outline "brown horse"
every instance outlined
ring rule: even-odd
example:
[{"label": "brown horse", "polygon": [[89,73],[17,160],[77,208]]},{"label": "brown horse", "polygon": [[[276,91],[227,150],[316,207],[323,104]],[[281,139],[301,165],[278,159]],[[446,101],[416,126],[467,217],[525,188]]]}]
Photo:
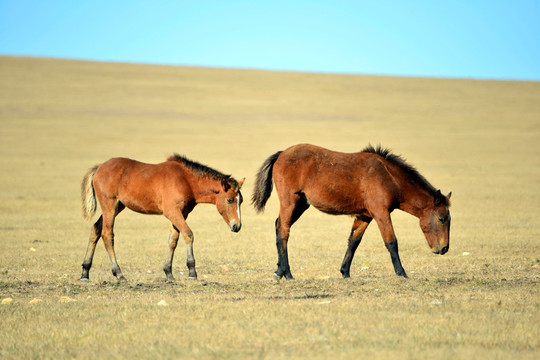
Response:
[{"label": "brown horse", "polygon": [[94,224],[91,232],[88,246],[82,268],[81,280],[88,280],[96,245],[101,236],[110,259],[112,272],[119,280],[125,280],[115,257],[113,227],[116,216],[125,208],[144,214],[162,214],[172,223],[169,241],[169,251],[163,268],[168,280],[173,281],[172,264],[175,249],[181,232],[187,246],[187,264],[190,279],[197,279],[193,249],[194,236],[186,221],[188,215],[198,203],[214,203],[218,211],[234,233],[241,229],[241,215],[240,208],[243,200],[240,189],[245,179],[237,181],[233,178],[208,167],[176,154],[159,164],[147,164],[125,158],[113,158],[102,164],[92,167],[84,177],[81,186],[83,217],[89,221],[95,213],[98,201],[101,208],[102,214]]},{"label": "brown horse", "polygon": [[397,241],[389,214],[395,209],[403,210],[419,218],[421,228],[432,251],[437,254],[445,254],[449,248],[450,216],[449,208],[451,192],[446,197],[400,157],[383,148],[368,146],[362,152],[349,154],[337,152],[307,144],[300,144],[274,154],[265,161],[258,172],[252,202],[257,212],[263,211],[266,203],[271,194],[273,177],[280,202],[280,211],[276,223],[276,240],[278,255],[278,269],[273,276],[278,280],[284,276],[288,279],[292,279],[288,258],[287,246],[290,228],[311,205],[323,212],[334,215],[345,214],[355,217],[341,269],[344,278],[350,277],[350,268],[353,257],[365,231],[372,219],[376,221],[386,246],[390,253],[395,272],[399,276],[407,277],[399,258]]}]

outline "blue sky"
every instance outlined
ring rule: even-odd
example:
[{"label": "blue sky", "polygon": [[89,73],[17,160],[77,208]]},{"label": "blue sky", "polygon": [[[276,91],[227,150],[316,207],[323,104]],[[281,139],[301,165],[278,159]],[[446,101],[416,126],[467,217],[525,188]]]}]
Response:
[{"label": "blue sky", "polygon": [[540,0],[520,1],[437,1],[279,1],[113,1],[89,0],[57,1],[0,0],[0,54],[40,56],[108,61],[296,71],[409,76],[531,80],[540,81]]}]

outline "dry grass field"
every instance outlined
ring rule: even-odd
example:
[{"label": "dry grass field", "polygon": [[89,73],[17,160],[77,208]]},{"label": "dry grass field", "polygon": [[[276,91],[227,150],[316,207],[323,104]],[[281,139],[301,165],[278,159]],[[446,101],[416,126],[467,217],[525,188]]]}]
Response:
[{"label": "dry grass field", "polygon": [[[44,358],[179,358],[339,359],[363,356],[372,359],[406,358],[469,359],[540,358],[540,83],[313,74],[101,63],[1,56],[0,61],[0,295],[0,357],[17,359]],[[352,221],[349,217],[332,217],[310,208],[292,229],[289,250],[291,269],[296,281],[277,283],[271,280],[277,259],[273,229],[279,203],[274,192],[263,215],[256,215],[249,203],[255,174],[264,159],[276,151],[304,141],[344,152],[360,151],[367,143],[385,145],[404,157],[445,194],[452,190],[452,224],[450,250],[445,256],[432,255],[415,218],[400,211],[392,213],[402,261],[410,279],[395,277],[390,258],[375,224],[368,228],[351,267],[351,279],[343,280],[339,271]],[[167,249],[168,224],[164,217],[139,215],[125,210],[118,218],[115,229],[117,258],[128,281],[119,284],[112,275],[104,246],[99,242],[88,284],[78,281],[90,227],[81,217],[79,184],[88,167],[119,155],[153,163],[161,162],[174,151],[247,181],[244,186],[243,229],[232,234],[212,205],[200,205],[187,220],[194,233],[199,281],[188,281],[184,247],[178,247],[173,267],[177,283],[167,283],[162,268]]]}]

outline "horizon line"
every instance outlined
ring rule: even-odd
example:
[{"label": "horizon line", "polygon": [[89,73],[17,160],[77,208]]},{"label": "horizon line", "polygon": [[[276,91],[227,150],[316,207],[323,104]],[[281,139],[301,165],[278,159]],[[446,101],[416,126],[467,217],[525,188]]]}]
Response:
[{"label": "horizon line", "polygon": [[170,67],[180,67],[230,70],[275,72],[308,74],[321,75],[362,76],[385,77],[412,78],[423,79],[446,80],[463,80],[486,81],[496,81],[509,82],[513,81],[520,82],[540,82],[540,79],[528,78],[492,77],[471,77],[427,75],[409,75],[386,73],[371,73],[351,72],[303,70],[254,67],[228,66],[220,65],[204,65],[158,62],[152,62],[132,60],[119,60],[77,57],[68,57],[44,55],[12,54],[8,54],[0,52],[0,57],[5,57],[24,58],[88,62],[133,65],[161,66]]}]

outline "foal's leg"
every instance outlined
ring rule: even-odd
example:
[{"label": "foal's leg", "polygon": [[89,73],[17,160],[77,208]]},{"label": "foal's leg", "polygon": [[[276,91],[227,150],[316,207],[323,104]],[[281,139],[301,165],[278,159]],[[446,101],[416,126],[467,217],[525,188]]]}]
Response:
[{"label": "foal's leg", "polygon": [[350,268],[355,252],[361,241],[364,233],[366,229],[371,222],[372,218],[365,216],[358,216],[355,220],[352,227],[351,233],[348,240],[348,247],[342,263],[340,271],[341,271],[343,278],[350,278]]},{"label": "foal's leg", "polygon": [[402,266],[398,252],[398,243],[394,231],[389,213],[386,213],[379,216],[374,217],[377,223],[384,241],[385,245],[390,253],[395,272],[397,275],[402,276],[406,278],[408,277],[405,271]]},{"label": "foal's leg", "polygon": [[197,278],[197,274],[195,266],[195,259],[193,251],[193,244],[194,238],[193,234],[190,229],[189,231],[185,236],[183,232],[184,239],[186,243],[186,264],[188,268],[189,272],[189,279],[194,280],[198,279]]},{"label": "foal's leg", "polygon": [[180,233],[179,232],[174,225],[171,225],[171,230],[168,243],[169,247],[168,253],[163,269],[167,277],[167,281],[175,281],[172,273],[172,263],[174,255],[175,249],[176,249]]},{"label": "foal's leg", "polygon": [[89,241],[84,260],[82,266],[82,274],[80,280],[83,281],[89,281],[89,271],[92,265],[95,250],[97,243],[101,236],[103,220],[103,216],[99,216],[101,217],[93,224],[91,232]]},{"label": "foal's leg", "polygon": [[116,202],[115,206],[111,208],[110,206],[105,206],[102,204],[103,219],[103,223],[102,236],[105,247],[108,253],[111,265],[111,269],[114,276],[119,280],[126,280],[117,262],[117,261],[114,249],[114,235],[113,230],[115,218],[118,213],[122,211],[125,207],[122,203]]},{"label": "foal's leg", "polygon": [[194,237],[193,233],[189,227],[186,222],[187,214],[183,215],[181,209],[177,209],[172,211],[165,211],[164,216],[168,218],[176,229],[176,231],[180,232],[182,235],[186,244],[187,258],[187,262],[186,262],[189,272],[189,279],[196,280],[197,278],[197,274],[195,266],[195,260],[193,251],[193,247]]},{"label": "foal's leg", "polygon": [[295,279],[294,278],[291,273],[289,263],[287,247],[290,232],[290,228],[309,207],[309,203],[303,194],[295,194],[289,199],[284,199],[280,198],[280,214],[276,222],[276,244],[278,255],[277,269],[273,277],[277,280],[281,279],[284,275],[287,280]]}]

